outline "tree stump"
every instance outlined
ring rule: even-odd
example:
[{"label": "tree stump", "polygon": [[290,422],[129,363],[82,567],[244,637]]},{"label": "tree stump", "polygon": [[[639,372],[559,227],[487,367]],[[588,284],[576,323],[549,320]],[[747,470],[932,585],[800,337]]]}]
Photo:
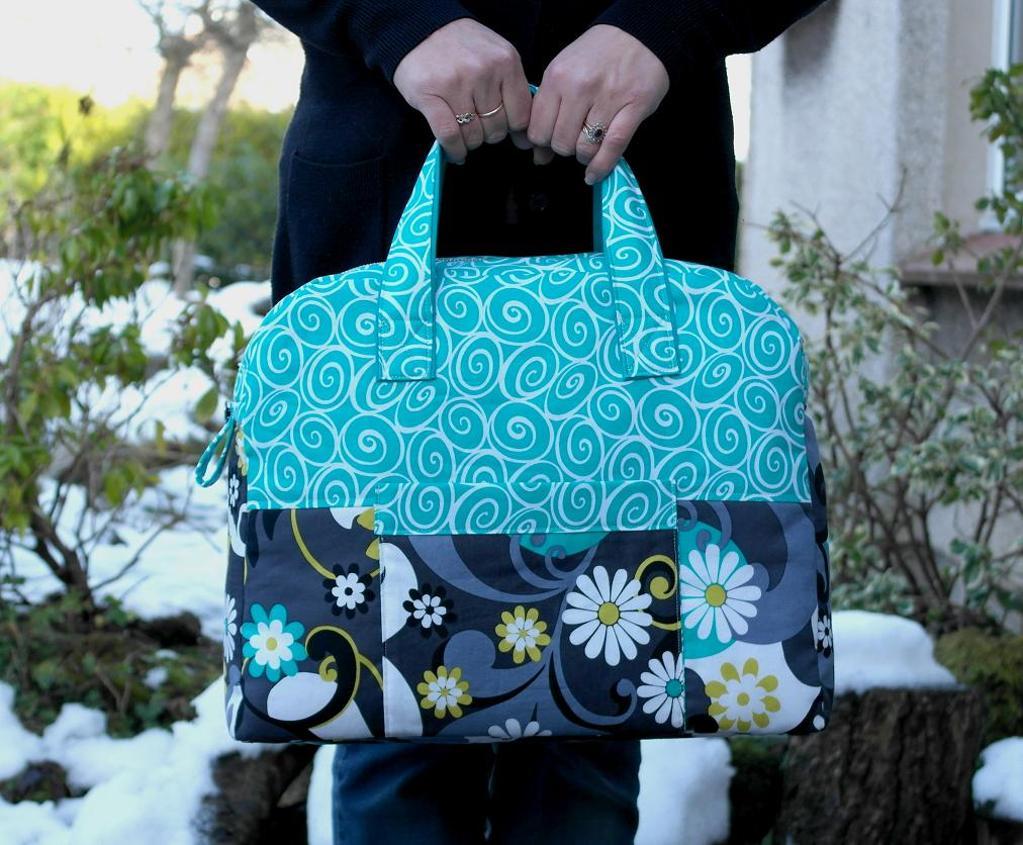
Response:
[{"label": "tree stump", "polygon": [[[198,827],[201,841],[206,845],[258,845],[265,842],[306,842],[304,804],[296,811],[296,801],[290,801],[282,807],[282,799],[289,787],[310,765],[318,746],[294,744],[264,752],[254,757],[243,757],[236,753],[223,756],[214,763],[213,778],[219,791],[207,799]],[[281,836],[283,826],[288,834]],[[272,831],[277,837],[267,837]]]},{"label": "tree stump", "polygon": [[823,733],[792,737],[782,766],[783,788],[782,809],[774,829],[775,841],[804,845],[828,842],[885,843],[940,845],[973,841],[971,781],[980,748],[983,708],[979,693],[969,687],[942,689],[871,690],[862,695],[848,694],[836,698],[831,721]]}]

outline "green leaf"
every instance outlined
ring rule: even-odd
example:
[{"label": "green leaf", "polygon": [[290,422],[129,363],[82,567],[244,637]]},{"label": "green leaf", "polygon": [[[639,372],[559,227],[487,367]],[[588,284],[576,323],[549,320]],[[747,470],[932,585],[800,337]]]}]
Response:
[{"label": "green leaf", "polygon": [[210,421],[216,411],[219,404],[220,394],[218,388],[215,386],[207,390],[198,401],[195,407],[194,414],[197,421],[204,424]]}]

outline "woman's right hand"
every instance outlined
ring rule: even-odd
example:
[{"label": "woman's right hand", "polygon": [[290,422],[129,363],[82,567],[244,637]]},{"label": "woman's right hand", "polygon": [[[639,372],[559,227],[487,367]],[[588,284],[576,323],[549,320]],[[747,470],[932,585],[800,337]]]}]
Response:
[{"label": "woman's right hand", "polygon": [[[515,144],[523,150],[532,147],[524,134],[528,126],[532,99],[519,55],[511,43],[492,30],[468,17],[451,22],[435,31],[406,55],[398,65],[393,76],[393,83],[408,103],[423,114],[448,157],[454,163],[462,164],[468,152],[484,143],[498,143],[510,133]],[[491,117],[477,117],[467,124],[459,125],[455,114],[470,112],[481,114],[496,108],[502,102],[504,107]]]}]

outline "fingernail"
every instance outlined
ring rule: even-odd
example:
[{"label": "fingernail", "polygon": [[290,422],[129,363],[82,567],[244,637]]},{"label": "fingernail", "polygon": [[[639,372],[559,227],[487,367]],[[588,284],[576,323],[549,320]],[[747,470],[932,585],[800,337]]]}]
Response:
[{"label": "fingernail", "polygon": [[584,178],[585,183],[589,186],[591,186],[595,183],[596,179],[594,174],[587,172]]}]

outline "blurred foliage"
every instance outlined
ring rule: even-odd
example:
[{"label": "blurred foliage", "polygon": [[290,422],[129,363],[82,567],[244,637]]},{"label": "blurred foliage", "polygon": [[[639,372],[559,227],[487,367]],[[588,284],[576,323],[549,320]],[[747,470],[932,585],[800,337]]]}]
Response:
[{"label": "blurred foliage", "polygon": [[221,645],[201,637],[174,642],[161,642],[157,625],[140,621],[109,598],[90,611],[73,592],[27,609],[0,603],[0,680],[16,688],[15,713],[26,728],[39,734],[57,718],[64,702],[76,702],[106,712],[110,736],[133,736],[150,727],[168,727],[174,722],[195,717],[191,701],[215,679],[221,670]]},{"label": "blurred foliage", "polygon": [[[206,184],[215,202],[216,214],[212,225],[202,232],[197,243],[199,253],[209,256],[214,260],[213,272],[226,281],[268,278],[270,256],[276,219],[278,183],[277,163],[284,134],[291,117],[291,112],[273,113],[236,106],[229,112],[219,135]],[[169,164],[176,169],[184,169],[198,116],[195,112],[180,111],[176,114],[167,159]]]},{"label": "blurred foliage", "polygon": [[[1019,575],[1023,561],[1023,537],[1003,535],[1020,527],[1023,509],[1023,338],[998,329],[995,320],[1009,281],[1023,276],[1023,203],[1020,162],[1023,151],[1023,65],[1005,71],[990,70],[972,92],[972,113],[1005,154],[1007,178],[1004,191],[977,201],[978,208],[992,211],[1009,237],[1005,246],[975,262],[983,282],[972,292],[956,273],[951,260],[967,248],[956,224],[940,212],[935,217],[934,262],[945,264],[963,303],[962,325],[969,327],[964,342],[956,343],[917,305],[893,268],[874,268],[860,256],[870,239],[848,253],[839,250],[813,217],[778,213],[770,228],[788,284],[784,299],[821,318],[823,334],[808,344],[812,394],[808,411],[818,425],[827,475],[835,604],[911,615],[940,631],[968,625],[999,628],[1023,605]],[[935,530],[938,520],[956,532],[950,544],[939,542]],[[982,298],[980,307],[971,306],[971,293]]]},{"label": "blurred foliage", "polygon": [[[116,527],[129,504],[156,480],[143,454],[125,447],[138,432],[138,418],[151,392],[179,368],[198,367],[211,376],[216,393],[232,372],[218,372],[209,349],[222,336],[237,355],[245,338],[197,294],[184,304],[166,361],[151,362],[142,339],[143,310],[137,296],[150,268],[172,238],[197,234],[211,219],[211,205],[203,191],[175,173],[153,168],[134,145],[98,151],[94,156],[78,151],[79,135],[89,142],[101,134],[89,128],[95,109],[83,99],[75,118],[63,124],[58,135],[64,140],[51,159],[43,185],[26,197],[12,181],[3,200],[8,213],[0,228],[0,255],[8,259],[9,289],[3,290],[3,324],[0,328],[0,475],[0,571],[8,588],[16,590],[14,549],[33,554],[45,564],[62,585],[88,603],[94,587],[89,576],[90,555]],[[157,534],[185,517],[179,510],[153,519],[152,534],[125,566],[125,572]],[[39,138],[8,128],[11,136],[37,155]],[[163,441],[160,421],[151,430],[158,451]],[[15,148],[12,160],[23,160]],[[76,510],[75,519],[61,519]]]},{"label": "blurred foliage", "polygon": [[[90,160],[128,142],[136,133],[146,109],[140,102],[117,109],[102,109],[89,99],[69,89],[21,83],[0,82],[0,194],[9,206],[0,208],[0,221],[4,221],[12,210],[8,204],[22,202],[37,194],[46,184],[54,163],[65,157],[73,157],[75,165]],[[74,144],[70,143],[70,133],[74,133]]]},{"label": "blurred foliage", "polygon": [[1010,736],[1023,736],[1023,636],[1002,633],[994,634],[975,628],[965,628],[939,637],[935,645],[935,658],[953,672],[957,680],[978,690],[984,701],[985,708],[983,746]]},{"label": "blurred foliage", "polygon": [[[198,252],[213,259],[211,273],[226,281],[267,278],[277,209],[277,159],[291,112],[272,113],[243,106],[230,109],[221,131],[205,185],[210,217],[198,237]],[[38,193],[47,181],[54,163],[62,156],[71,156],[75,165],[109,154],[116,147],[129,146],[142,137],[149,114],[149,105],[137,101],[115,108],[104,108],[68,89],[0,81],[0,193],[9,207],[0,207],[0,226],[10,219],[10,202],[21,202]],[[192,110],[176,110],[169,149],[160,166],[169,171],[183,172],[199,115]],[[70,127],[74,127],[74,144],[68,144]],[[90,113],[87,121],[80,120],[83,109]]]}]

